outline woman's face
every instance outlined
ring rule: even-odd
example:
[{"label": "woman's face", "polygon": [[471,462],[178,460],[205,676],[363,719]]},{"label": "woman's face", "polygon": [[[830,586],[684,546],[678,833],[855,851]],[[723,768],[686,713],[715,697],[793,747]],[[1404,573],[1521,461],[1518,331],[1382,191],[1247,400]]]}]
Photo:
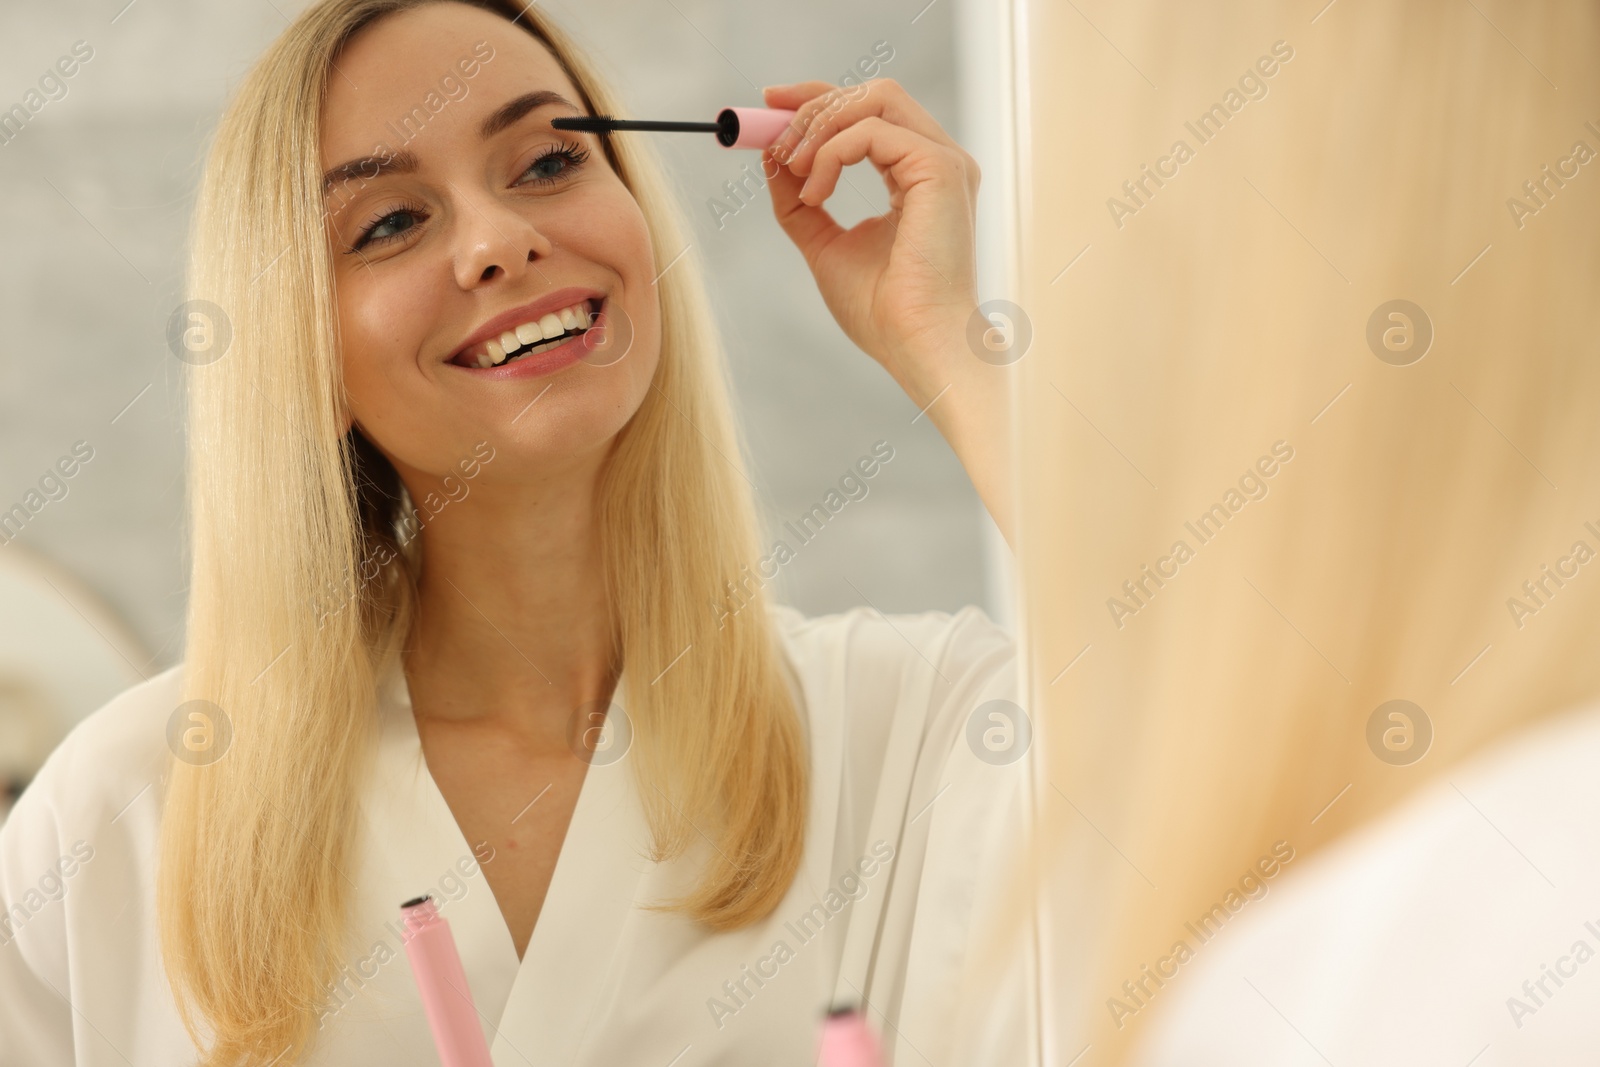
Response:
[{"label": "woman's face", "polygon": [[552,117],[583,114],[578,92],[548,50],[525,30],[488,12],[446,1],[387,16],[355,35],[337,61],[323,115],[321,165],[331,176],[326,199],[349,416],[397,468],[414,495],[435,485],[488,441],[495,451],[479,482],[520,481],[592,464],[639,406],[659,355],[659,316],[650,239],[639,207],[603,154],[597,135],[551,129]]}]

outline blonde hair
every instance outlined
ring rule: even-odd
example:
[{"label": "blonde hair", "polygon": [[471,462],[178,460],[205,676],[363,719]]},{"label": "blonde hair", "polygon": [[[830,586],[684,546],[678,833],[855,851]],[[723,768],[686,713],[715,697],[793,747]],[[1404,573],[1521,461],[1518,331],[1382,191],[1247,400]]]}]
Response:
[{"label": "blonde hair", "polygon": [[[1196,965],[1148,978],[1181,939],[1198,958],[1220,952],[1187,927],[1223,901],[1229,930],[1319,849],[1496,738],[1600,692],[1600,562],[1551,584],[1532,618],[1511,606],[1580,540],[1600,550],[1598,464],[1600,159],[1549,183],[1532,218],[1508,204],[1581,141],[1600,151],[1600,115],[1579,108],[1595,98],[1600,20],[1593,5],[1543,3],[1517,8],[1512,47],[1477,12],[1435,2],[1330,6],[1279,4],[1256,10],[1138,4],[1112,29],[1122,57],[1074,26],[1036,34],[1032,95],[1036,188],[1027,232],[1077,235],[1031,249],[1024,295],[1045,358],[1026,362],[1024,566],[1031,592],[1035,691],[1051,730],[1040,839],[1051,842],[1049,954],[1063,1062],[1091,1043],[1094,1064],[1119,1064]],[[1420,304],[1433,328],[1431,351],[1407,367],[1383,361],[1367,343],[1368,320],[1396,297]],[[1384,762],[1367,740],[1374,711],[1396,698],[1419,705],[1433,727],[1431,751],[1410,765]],[[1203,144],[1189,127],[1253,68],[1255,77]],[[1187,527],[1223,502],[1222,530],[1202,539]],[[1182,539],[1193,555],[1148,576]],[[1078,108],[1082,85],[1121,85]],[[1262,455],[1274,473],[1240,484]],[[1180,137],[1194,153],[1181,163],[1169,155]],[[1061,267],[1086,243],[1093,247],[1064,275]]]},{"label": "blonde hair", "polygon": [[[374,734],[377,676],[404,639],[414,612],[417,541],[401,542],[409,505],[394,469],[354,431],[342,435],[342,382],[319,164],[319,125],[332,60],[354,32],[388,14],[438,0],[326,0],[305,11],[270,47],[240,87],[218,126],[202,183],[191,236],[189,296],[218,306],[232,325],[232,344],[219,360],[189,369],[189,494],[193,549],[184,698],[212,701],[232,724],[231,750],[206,767],[173,761],[163,815],[158,897],[163,957],[184,1024],[212,1067],[262,1061],[306,1047],[346,946],[358,799]],[[698,275],[685,262],[658,279],[663,328],[659,366],[641,408],[617,436],[599,487],[604,566],[621,659],[635,684],[620,695],[635,726],[633,762],[658,861],[679,855],[703,833],[715,846],[699,885],[669,906],[714,929],[733,929],[767,915],[791,885],[803,851],[808,762],[795,693],[764,609],[719,614],[713,606],[757,555],[757,529],[719,346]],[[645,139],[616,138],[605,154],[641,206],[658,258],[683,246],[678,212]],[[475,5],[515,21],[552,50],[594,114],[619,112],[618,102],[567,38],[539,10],[504,1]],[[356,610],[326,610],[331,590]]]}]

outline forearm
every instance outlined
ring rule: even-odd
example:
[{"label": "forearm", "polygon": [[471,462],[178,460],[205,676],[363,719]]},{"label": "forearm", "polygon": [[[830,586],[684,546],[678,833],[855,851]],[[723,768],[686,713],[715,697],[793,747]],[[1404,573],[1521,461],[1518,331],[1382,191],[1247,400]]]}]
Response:
[{"label": "forearm", "polygon": [[975,357],[962,338],[938,345],[939,352],[924,352],[900,365],[925,368],[911,380],[896,380],[941,433],[957,455],[982,502],[1009,546],[1015,551],[1014,457],[1012,444],[1013,420],[1011,384],[1016,371],[1014,364],[994,365]]}]

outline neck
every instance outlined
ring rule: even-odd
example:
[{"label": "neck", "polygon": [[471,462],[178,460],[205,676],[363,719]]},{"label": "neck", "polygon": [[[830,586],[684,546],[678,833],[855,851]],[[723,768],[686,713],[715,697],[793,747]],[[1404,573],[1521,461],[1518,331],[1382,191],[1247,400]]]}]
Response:
[{"label": "neck", "polygon": [[539,481],[492,482],[483,478],[465,496],[444,506],[423,528],[417,616],[404,660],[417,715],[438,722],[495,722],[562,744],[570,717],[581,704],[610,699],[616,679],[612,623],[602,578],[602,554],[595,509],[599,462],[557,476],[543,475]]}]

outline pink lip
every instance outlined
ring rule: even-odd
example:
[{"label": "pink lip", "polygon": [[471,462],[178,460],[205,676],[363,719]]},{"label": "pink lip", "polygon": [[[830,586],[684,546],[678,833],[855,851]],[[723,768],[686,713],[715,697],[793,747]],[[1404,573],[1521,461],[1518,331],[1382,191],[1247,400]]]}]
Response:
[{"label": "pink lip", "polygon": [[538,320],[545,314],[588,300],[604,300],[605,294],[597,290],[579,287],[567,287],[553,292],[532,303],[505,312],[490,320],[472,334],[451,353],[446,362],[453,360],[463,352],[485,341],[493,339],[520,324]]},{"label": "pink lip", "polygon": [[[451,362],[444,365],[472,375],[497,381],[539,377],[565,368],[583,359],[603,341],[610,324],[609,300],[604,300],[589,329],[550,349],[487,368],[469,367]],[[547,310],[568,306],[584,297],[585,290],[569,289],[560,291],[552,296],[566,298],[569,303],[559,303],[549,306],[549,300],[542,301]],[[515,318],[514,314],[527,314],[520,309],[509,318],[505,314],[490,322],[490,326],[519,323],[529,320]],[[483,339],[497,335],[490,331]],[[535,309],[541,305],[528,305]]]}]

